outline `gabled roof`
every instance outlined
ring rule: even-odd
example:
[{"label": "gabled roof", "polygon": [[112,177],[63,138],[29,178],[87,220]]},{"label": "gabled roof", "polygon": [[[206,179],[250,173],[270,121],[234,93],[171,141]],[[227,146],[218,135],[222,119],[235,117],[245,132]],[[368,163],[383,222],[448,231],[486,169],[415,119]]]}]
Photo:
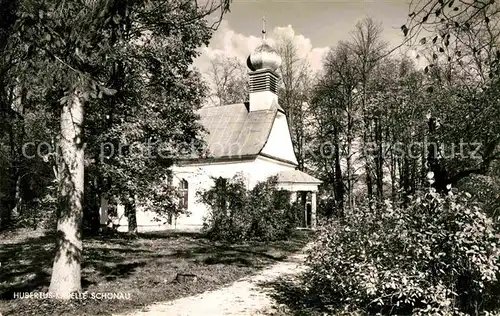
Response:
[{"label": "gabled roof", "polygon": [[266,143],[272,128],[279,107],[275,106],[268,110],[252,111],[248,111],[248,103],[239,103],[224,106],[202,108],[197,112],[200,116],[200,122],[207,132],[205,139],[207,146],[206,158],[240,158],[258,155]]}]

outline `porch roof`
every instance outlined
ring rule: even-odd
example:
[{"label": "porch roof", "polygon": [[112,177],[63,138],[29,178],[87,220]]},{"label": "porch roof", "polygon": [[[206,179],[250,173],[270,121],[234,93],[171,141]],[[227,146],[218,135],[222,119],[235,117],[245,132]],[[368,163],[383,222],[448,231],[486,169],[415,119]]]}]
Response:
[{"label": "porch roof", "polygon": [[286,171],[282,171],[277,174],[278,179],[278,183],[297,184],[313,184],[318,185],[322,183],[322,181],[306,173],[299,170],[284,170]]}]

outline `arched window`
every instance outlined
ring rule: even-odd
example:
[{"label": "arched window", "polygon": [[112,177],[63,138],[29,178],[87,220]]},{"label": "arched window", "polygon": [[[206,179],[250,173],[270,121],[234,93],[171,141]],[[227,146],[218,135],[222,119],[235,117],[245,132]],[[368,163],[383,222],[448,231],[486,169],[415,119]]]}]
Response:
[{"label": "arched window", "polygon": [[180,206],[181,208],[186,209],[188,208],[189,196],[189,185],[187,180],[183,179],[182,178],[179,185],[180,199]]}]

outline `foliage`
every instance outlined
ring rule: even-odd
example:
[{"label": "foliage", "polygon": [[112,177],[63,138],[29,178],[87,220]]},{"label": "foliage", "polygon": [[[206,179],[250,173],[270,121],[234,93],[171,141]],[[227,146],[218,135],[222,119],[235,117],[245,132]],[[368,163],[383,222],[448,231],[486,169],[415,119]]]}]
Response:
[{"label": "foliage", "polygon": [[[492,118],[500,118],[500,108],[498,98],[500,54],[498,43],[500,39],[499,25],[500,13],[498,1],[467,1],[415,0],[410,3],[408,22],[401,27],[406,40],[418,54],[417,57],[426,59],[427,65],[424,69],[427,79],[429,97],[434,103],[433,111],[440,117],[443,127],[440,131],[440,139],[450,146],[466,142],[465,153],[444,161],[451,176],[451,180],[454,184],[472,174],[488,175],[495,162],[499,161],[500,129],[499,124],[494,124]],[[480,143],[480,148],[474,145]]]},{"label": "foliage", "polygon": [[[57,144],[60,108],[71,99],[71,92],[76,85],[80,88],[85,110],[85,144],[86,172],[85,191],[93,193],[86,196],[86,209],[90,208],[89,214],[95,213],[100,194],[114,195],[123,200],[135,195],[141,198],[151,198],[148,193],[157,183],[158,175],[164,176],[168,167],[178,154],[198,149],[197,134],[200,128],[194,111],[200,107],[206,91],[199,73],[188,67],[199,54],[197,47],[207,43],[218,22],[211,25],[206,18],[219,9],[221,15],[227,12],[230,1],[206,1],[203,6],[183,1],[130,1],[126,0],[70,2],[21,0],[1,3],[3,20],[0,24],[1,51],[5,51],[0,60],[0,121],[20,121],[20,127],[4,137],[3,122],[0,134],[0,144],[13,144],[9,150],[17,154],[6,161],[6,167],[1,163],[7,189],[1,188],[7,202],[6,208],[12,208],[13,194],[8,189],[20,176],[24,182],[42,182],[33,192],[38,199],[45,195],[44,187],[54,179],[53,167],[57,165],[55,147],[42,161],[38,155],[24,160],[20,152],[23,141],[51,142]],[[22,191],[23,203],[31,203],[33,199]],[[34,128],[39,138],[32,139],[31,132]],[[38,118],[33,127],[31,117]]]},{"label": "foliage", "polygon": [[[191,146],[200,128],[194,111],[200,106],[204,91],[199,73],[188,68],[198,54],[197,47],[208,43],[215,25],[210,26],[206,17],[220,9],[220,18],[228,11],[230,0],[208,1],[202,7],[198,3],[179,0],[168,1],[102,0],[89,1],[19,0],[11,3],[1,2],[2,14],[7,19],[0,24],[1,49],[0,72],[0,115],[10,122],[15,118],[23,122],[26,113],[40,113],[36,109],[49,113],[57,131],[50,141],[60,147],[49,154],[50,168],[58,187],[56,196],[59,200],[57,211],[59,233],[50,290],[69,299],[71,291],[81,291],[82,226],[98,226],[98,202],[101,194],[113,195],[126,204],[131,226],[135,223],[135,197],[144,198],[155,181],[165,176],[177,153],[187,148],[196,150],[200,145]],[[7,207],[0,209],[0,226],[7,222],[19,205],[17,183],[21,183],[23,160],[19,151],[24,134],[23,128],[18,129],[21,137],[15,137],[11,123],[8,141],[16,166],[5,168],[8,179]],[[114,148],[111,154],[105,152],[105,144]],[[28,87],[35,93],[27,93]]]},{"label": "foliage", "polygon": [[[498,63],[499,17],[498,2],[486,2],[481,3],[431,0],[414,0],[410,9],[410,23],[405,28],[406,38],[421,59],[428,58],[428,66],[419,70],[412,58],[395,56],[388,51],[380,40],[381,30],[379,24],[370,19],[365,19],[356,26],[351,40],[339,42],[326,55],[323,64],[323,74],[315,85],[310,98],[310,113],[314,117],[313,130],[314,138],[307,153],[308,159],[320,175],[325,188],[334,199],[341,210],[345,202],[350,208],[354,208],[354,197],[360,193],[380,202],[389,197],[394,201],[404,198],[425,186],[425,176],[430,168],[436,175],[435,188],[445,188],[448,182],[457,187],[472,175],[477,174],[492,178],[487,181],[488,185],[497,182],[500,136],[500,125],[495,123],[500,116],[498,75],[496,71]],[[433,160],[429,149],[438,147],[437,158]],[[430,128],[430,118],[438,122],[436,129]],[[418,33],[425,37],[419,42],[417,37]],[[481,192],[470,190],[474,195]]]},{"label": "foliage", "polygon": [[290,195],[288,191],[277,189],[277,177],[271,177],[265,181],[257,183],[252,190],[247,190],[247,185],[242,175],[238,174],[231,179],[218,178],[214,179],[215,185],[210,189],[198,192],[199,199],[209,207],[209,214],[204,223],[204,229],[210,238],[227,241],[248,240],[273,240],[286,239],[296,226],[298,212],[295,205],[290,204]]},{"label": "foliage", "polygon": [[378,208],[360,207],[355,210],[347,210],[344,219],[333,221],[322,229],[317,243],[311,250],[307,261],[311,269],[303,278],[311,292],[316,293],[324,304],[347,310],[372,313],[381,312],[385,314],[418,312],[422,314],[463,312],[473,314],[488,307],[488,303],[496,301],[491,286],[497,285],[499,248],[499,237],[493,223],[471,199],[469,194],[451,194],[445,197],[433,192],[413,196],[408,208],[404,208],[387,201]]},{"label": "foliage", "polygon": [[248,201],[250,202],[246,210],[252,220],[251,226],[247,234],[247,238],[256,239],[267,240],[286,239],[297,226],[297,216],[299,213],[296,209],[296,205],[290,203],[291,198],[289,191],[283,190],[277,188],[277,177],[271,177],[263,182],[257,183],[253,189],[249,193]]},{"label": "foliage", "polygon": [[56,228],[57,218],[57,209],[58,205],[56,187],[53,185],[49,185],[45,190],[45,195],[40,197],[36,197],[23,203],[24,210],[20,213],[18,218],[16,218],[16,227],[26,227],[34,229],[39,228],[48,229],[52,229]]},{"label": "foliage", "polygon": [[180,193],[177,187],[173,186],[167,181],[161,181],[153,183],[156,184],[151,189],[149,195],[140,200],[141,207],[155,214],[154,219],[156,221],[164,224],[168,223],[170,219],[175,218],[181,214],[186,214],[186,210],[180,206]]},{"label": "foliage", "polygon": [[461,188],[470,192],[475,192],[473,198],[481,205],[484,212],[493,218],[497,220],[497,226],[499,222],[498,219],[500,215],[500,176],[493,174],[490,176],[475,175],[465,179],[460,183]]}]

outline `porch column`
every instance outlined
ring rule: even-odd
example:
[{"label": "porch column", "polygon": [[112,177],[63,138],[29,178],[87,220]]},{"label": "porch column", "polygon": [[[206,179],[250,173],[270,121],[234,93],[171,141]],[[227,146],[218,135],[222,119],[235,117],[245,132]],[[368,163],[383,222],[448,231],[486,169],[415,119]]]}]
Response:
[{"label": "porch column", "polygon": [[307,196],[308,192],[304,191],[301,191],[301,201],[300,201],[302,209],[303,215],[303,227],[306,228],[308,227],[307,222]]},{"label": "porch column", "polygon": [[316,229],[316,207],[317,197],[317,193],[318,192],[315,191],[311,192],[311,229]]},{"label": "porch column", "polygon": [[295,203],[297,200],[297,193],[296,191],[292,191],[291,193],[290,200],[291,203]]},{"label": "porch column", "polygon": [[108,221],[108,200],[106,196],[105,194],[101,195],[100,204],[100,224],[103,225],[107,225]]}]

